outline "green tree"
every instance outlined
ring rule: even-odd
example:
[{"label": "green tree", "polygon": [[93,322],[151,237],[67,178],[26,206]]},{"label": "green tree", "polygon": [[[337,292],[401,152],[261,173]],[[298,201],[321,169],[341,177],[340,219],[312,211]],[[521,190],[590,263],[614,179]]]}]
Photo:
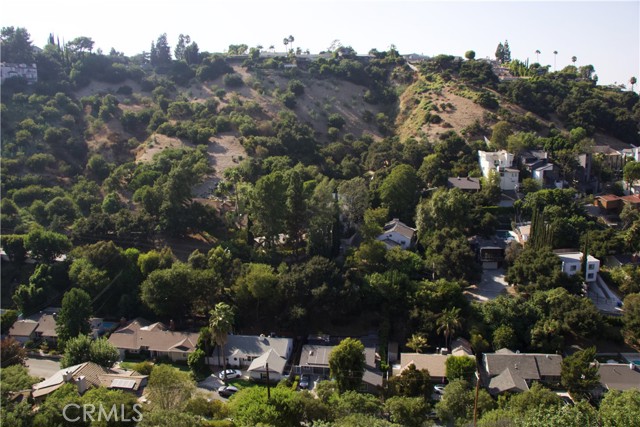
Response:
[{"label": "green tree", "polygon": [[[466,380],[455,380],[446,385],[443,397],[435,406],[436,414],[441,420],[446,422],[450,425],[461,426],[467,425],[473,418],[475,397],[475,393]],[[488,411],[495,408],[496,404],[489,394],[483,388],[478,392],[477,409],[479,416]]]},{"label": "green tree", "polygon": [[90,296],[83,290],[77,288],[73,288],[64,294],[60,312],[56,321],[56,331],[60,342],[64,343],[72,338],[82,334],[88,334],[90,331],[89,319],[92,313],[92,302]]},{"label": "green tree", "polygon": [[390,378],[388,382],[388,391],[390,395],[395,395],[409,397],[420,397],[424,399],[430,399],[433,392],[433,386],[429,372],[425,369],[418,370],[414,364],[412,363],[401,372],[400,375],[396,375]]},{"label": "green tree", "polygon": [[417,176],[415,170],[409,165],[404,164],[394,167],[389,175],[383,181],[379,189],[380,199],[385,207],[389,208],[389,215],[402,221],[408,223],[413,223],[413,219],[417,197]]},{"label": "green tree", "polygon": [[329,357],[329,366],[331,375],[336,381],[341,392],[349,390],[357,390],[361,384],[364,373],[365,365],[364,345],[359,340],[352,338],[346,338],[333,348]]},{"label": "green tree", "polygon": [[623,331],[630,343],[636,345],[640,344],[640,293],[635,293],[626,296],[624,300],[623,326]]},{"label": "green tree", "polygon": [[38,227],[31,230],[26,236],[24,240],[24,245],[26,250],[31,252],[31,256],[44,262],[52,262],[54,258],[70,250],[72,246],[68,238],[64,235],[42,229]]},{"label": "green tree", "polygon": [[0,34],[0,44],[2,51],[3,62],[18,63],[22,63],[30,65],[34,63],[34,53],[32,43],[30,39],[30,35],[26,29],[22,27],[12,27],[2,27]]},{"label": "green tree", "polygon": [[505,121],[500,121],[494,125],[492,130],[491,145],[492,149],[501,150],[507,149],[509,136],[513,133],[510,123]]},{"label": "green tree", "polygon": [[599,384],[599,378],[598,367],[594,364],[596,352],[595,346],[586,349],[577,351],[576,353],[563,359],[561,373],[561,384],[568,389],[572,394],[583,395],[589,392]]},{"label": "green tree", "polygon": [[443,228],[429,234],[422,239],[425,243],[425,262],[426,268],[430,269],[437,277],[452,280],[458,280],[463,279],[469,281],[479,279],[480,267],[466,237],[457,229]]},{"label": "green tree", "polygon": [[149,394],[149,398],[154,408],[166,410],[182,409],[195,391],[195,384],[188,373],[180,371],[170,365],[159,364],[155,366],[150,375],[147,388]]},{"label": "green tree", "polygon": [[450,190],[444,189],[437,189],[430,198],[423,201],[418,207],[416,218],[416,224],[419,231],[419,236],[420,240],[426,243],[426,237],[430,232],[445,229],[443,228],[456,229],[462,232],[471,225],[471,221],[469,213],[472,207],[470,197],[459,189],[455,188]]},{"label": "green tree", "polygon": [[427,338],[422,334],[413,334],[407,342],[406,345],[409,348],[413,350],[417,353],[421,353],[428,345]]},{"label": "green tree", "polygon": [[469,60],[474,60],[476,55],[475,51],[471,50],[465,52],[465,58]]},{"label": "green tree", "polygon": [[476,369],[476,364],[475,359],[467,356],[449,356],[445,362],[447,378],[450,382],[457,379],[473,380]]},{"label": "green tree", "polygon": [[159,316],[182,315],[187,314],[193,307],[202,294],[207,292],[206,284],[202,284],[196,272],[183,263],[176,263],[170,267],[172,268],[153,271],[142,283],[140,289],[141,290],[140,297],[143,303]]},{"label": "green tree", "polygon": [[378,208],[369,208],[364,211],[364,222],[361,228],[361,232],[365,240],[374,239],[383,232],[383,227],[389,215],[389,210],[385,207],[380,207]]},{"label": "green tree", "polygon": [[630,188],[636,180],[640,180],[640,162],[630,161],[626,163],[623,169],[623,178],[627,183],[627,187]]},{"label": "green tree", "polygon": [[69,270],[69,277],[74,285],[86,291],[90,295],[95,296],[105,288],[110,282],[107,272],[94,266],[87,258],[75,258],[72,263]]},{"label": "green tree", "polygon": [[232,307],[223,302],[219,302],[210,312],[209,327],[211,331],[214,344],[218,346],[219,356],[223,363],[224,380],[226,384],[226,359],[224,351],[224,347],[227,341],[228,335],[232,330],[234,319],[234,313]]},{"label": "green tree", "polygon": [[[30,376],[28,368],[20,364],[10,364],[12,365],[3,366],[1,373],[2,373],[1,382],[1,391],[3,398],[3,407],[4,405],[4,398],[11,392],[12,392],[30,389],[32,385],[40,381],[38,377]],[[3,361],[4,363],[4,356]]]},{"label": "green tree", "polygon": [[436,323],[438,327],[437,332],[443,334],[445,338],[445,344],[449,349],[450,345],[450,338],[462,325],[461,312],[460,308],[454,308],[445,308],[437,319]]},{"label": "green tree", "polygon": [[266,264],[251,263],[245,265],[243,269],[243,273],[239,276],[234,287],[239,300],[248,300],[247,307],[255,307],[256,321],[260,323],[260,315],[261,303],[268,303],[270,298],[273,298],[275,287],[278,281],[278,277],[271,266]]},{"label": "green tree", "polygon": [[606,393],[600,404],[599,413],[600,419],[603,427],[627,426],[633,426],[640,418],[640,390],[636,389],[631,389],[623,391],[611,390]]},{"label": "green tree", "polygon": [[92,362],[105,367],[112,367],[119,358],[119,350],[114,346],[104,337],[94,340],[87,335],[81,335],[70,339],[65,344],[65,351],[60,363],[62,367],[67,367],[86,362]]},{"label": "green tree", "polygon": [[540,383],[534,382],[529,390],[522,393],[514,394],[507,403],[507,408],[521,414],[536,409],[542,409],[555,406],[559,407],[562,402],[559,396],[554,392],[546,388],[542,385]]},{"label": "green tree", "polygon": [[[23,263],[26,258],[27,253],[24,244],[25,235],[5,235],[0,236],[2,246],[10,260],[14,262],[19,265]],[[6,199],[3,199],[3,203]]]},{"label": "green tree", "polygon": [[424,399],[419,397],[410,398],[410,397],[395,396],[385,401],[384,407],[385,411],[389,413],[389,417],[391,421],[400,425],[408,427],[422,427],[426,415],[429,408]]},{"label": "green tree", "polygon": [[361,224],[364,219],[365,212],[369,205],[369,191],[365,180],[361,177],[357,177],[350,180],[342,182],[338,187],[339,204],[341,212],[349,224]]},{"label": "green tree", "polygon": [[188,365],[195,378],[202,378],[206,376],[209,371],[206,362],[206,355],[203,350],[198,348],[188,356]]},{"label": "green tree", "polygon": [[493,331],[492,340],[493,349],[497,350],[505,348],[509,349],[514,350],[517,344],[517,338],[514,330],[511,326],[507,325],[501,325]]}]

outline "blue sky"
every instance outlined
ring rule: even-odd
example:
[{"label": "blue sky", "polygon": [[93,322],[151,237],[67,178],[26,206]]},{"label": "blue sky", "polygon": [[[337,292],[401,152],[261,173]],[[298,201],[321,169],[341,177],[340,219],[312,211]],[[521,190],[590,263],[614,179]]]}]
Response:
[{"label": "blue sky", "polygon": [[203,51],[223,51],[231,44],[275,46],[276,50],[284,50],[282,39],[291,34],[295,39],[294,46],[316,52],[326,49],[335,39],[363,54],[374,48],[385,51],[393,43],[401,53],[446,54],[463,55],[468,50],[475,50],[478,57],[493,57],[498,42],[509,39],[513,58],[536,61],[535,50],[541,50],[540,63],[554,66],[553,50],[557,50],[556,65],[558,69],[570,64],[572,55],[577,57],[577,65],[593,64],[601,84],[628,83],[630,76],[640,77],[640,0],[615,2],[573,1],[558,2],[554,1],[462,1],[326,0],[269,1],[185,0],[32,0],[15,2],[3,2],[0,26],[26,26],[35,45],[42,46],[51,31],[66,41],[81,35],[91,37],[106,53],[113,47],[130,55],[146,51],[159,34],[166,32],[172,46],[180,33],[189,34]]}]

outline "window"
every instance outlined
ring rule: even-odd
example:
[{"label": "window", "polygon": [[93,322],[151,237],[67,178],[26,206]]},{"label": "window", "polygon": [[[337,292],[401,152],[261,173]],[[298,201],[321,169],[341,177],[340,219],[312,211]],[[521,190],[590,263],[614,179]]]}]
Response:
[{"label": "window", "polygon": [[577,270],[577,266],[575,265],[571,265],[570,267],[570,271],[573,272]]},{"label": "window", "polygon": [[589,264],[588,267],[589,270],[593,270],[595,269],[595,265],[593,264]]},{"label": "window", "polygon": [[588,279],[592,279],[594,278],[594,274],[593,273],[589,273],[587,276]]}]

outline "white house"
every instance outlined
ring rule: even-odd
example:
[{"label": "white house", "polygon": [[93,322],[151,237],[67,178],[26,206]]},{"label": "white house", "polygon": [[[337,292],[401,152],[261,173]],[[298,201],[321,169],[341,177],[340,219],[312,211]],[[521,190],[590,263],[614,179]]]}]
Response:
[{"label": "white house", "polygon": [[[562,271],[569,275],[573,275],[581,270],[582,261],[584,256],[582,252],[574,251],[576,252],[556,252],[556,255],[562,260]],[[597,275],[599,271],[600,261],[596,258],[588,254],[587,259],[587,270],[585,274],[585,282],[595,282],[597,279]]]},{"label": "white house", "polygon": [[[293,339],[289,338],[275,337],[271,337],[263,335],[258,336],[234,335],[228,335],[227,342],[224,347],[224,355],[227,365],[233,367],[251,367],[252,362],[264,355],[273,349],[279,357],[288,360],[293,350]],[[218,349],[214,349],[212,357],[206,359],[208,364],[213,365],[222,366],[223,362],[220,357]],[[272,367],[270,363],[270,372]]]},{"label": "white house", "polygon": [[26,79],[28,84],[32,84],[37,82],[38,80],[37,68],[36,64],[26,65],[28,64],[4,63],[0,63],[0,80],[3,84],[6,79],[14,77],[22,77]]},{"label": "white house", "polygon": [[255,380],[264,381],[274,382],[278,382],[282,379],[287,361],[287,360],[279,355],[276,350],[272,348],[257,358],[252,361],[247,371],[250,378]]},{"label": "white house", "polygon": [[376,239],[383,242],[386,246],[388,250],[394,247],[399,246],[403,249],[408,249],[413,245],[416,234],[416,229],[410,227],[395,218],[393,220],[385,224],[383,228],[383,233],[379,235]]},{"label": "white house", "polygon": [[484,177],[488,178],[492,170],[500,174],[500,186],[501,190],[515,190],[518,184],[519,174],[519,170],[513,167],[514,155],[504,150],[496,152],[487,152],[480,150],[478,152],[480,166]]}]

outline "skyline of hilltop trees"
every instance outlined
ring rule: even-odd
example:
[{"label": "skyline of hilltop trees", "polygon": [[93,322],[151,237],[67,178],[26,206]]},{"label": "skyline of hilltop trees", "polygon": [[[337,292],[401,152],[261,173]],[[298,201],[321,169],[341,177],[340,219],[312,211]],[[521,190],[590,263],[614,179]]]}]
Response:
[{"label": "skyline of hilltop trees", "polygon": [[[285,37],[291,52],[281,57],[237,41],[223,53],[204,52],[186,33],[172,47],[165,32],[152,41],[149,51],[129,57],[113,49],[107,54],[96,49],[90,36],[81,35],[61,44],[53,33],[42,50],[35,49],[26,28],[4,27],[1,34],[3,61],[37,63],[39,81],[31,86],[21,78],[7,79],[1,88],[2,247],[9,259],[2,264],[3,324],[52,306],[63,306],[61,333],[70,346],[66,360],[75,361],[82,349],[91,347],[80,324],[90,315],[118,320],[140,317],[173,325],[177,330],[203,330],[197,353],[188,364],[198,377],[204,374],[202,360],[224,345],[224,331],[247,334],[272,332],[291,337],[322,333],[356,337],[374,331],[379,337],[378,355],[385,362],[388,342],[398,342],[401,349],[432,353],[460,336],[469,339],[475,351],[563,352],[571,346],[638,345],[638,265],[603,269],[602,277],[624,297],[624,316],[614,318],[597,310],[576,278],[561,273],[553,249],[584,249],[597,258],[639,251],[640,213],[625,206],[617,228],[608,228],[586,213],[594,191],[621,194],[639,178],[635,162],[614,166],[593,147],[603,136],[639,146],[640,101],[637,93],[597,84],[594,65],[569,66],[559,71],[513,58],[507,40],[499,44],[495,57],[518,78],[502,82],[471,49],[464,58],[441,54],[411,67],[395,48],[363,54],[336,42],[327,55],[312,61],[298,52],[303,41]],[[338,383],[320,382],[317,396],[292,390],[295,379],[273,388],[270,400],[262,386],[241,389],[229,403],[211,402],[192,394],[193,380],[186,374],[175,377],[181,388],[174,398],[158,374],[173,372],[169,366],[141,364],[139,369],[152,372],[149,386],[167,402],[145,408],[142,426],[169,420],[181,425],[270,425],[421,425],[431,410],[449,423],[470,423],[474,391],[465,366],[447,387],[446,398],[435,404],[428,389],[412,382],[428,382],[431,373],[415,370],[386,383],[380,397],[358,393],[359,345],[355,339],[333,360],[349,359],[352,371],[334,365]],[[563,410],[549,390],[536,386],[524,393],[496,401],[481,392],[478,424],[539,422],[548,425],[590,425],[581,417],[624,425],[620,413],[638,414],[637,392],[608,393],[597,409],[585,400]],[[449,177],[480,178],[477,152],[498,149],[519,153],[532,149],[545,150],[570,188],[543,188],[523,171],[522,196],[513,207],[500,207],[499,177],[481,178],[481,191],[472,194],[445,187]],[[490,237],[517,221],[535,221],[531,246],[509,245],[505,265],[511,292],[482,303],[468,299],[467,291],[479,282],[482,270],[468,239],[475,236]],[[28,402],[9,401],[7,393],[34,382],[20,365],[3,368],[2,423],[35,427],[60,418],[55,409],[67,403],[107,401],[132,403],[123,393],[96,389],[79,398],[70,386],[61,388],[33,413]],[[415,245],[408,250],[388,249],[377,237],[393,217],[417,229]],[[580,394],[583,359],[569,360],[565,382]],[[220,306],[234,317],[216,332],[209,318]],[[585,184],[576,156],[591,154],[591,175]],[[463,104],[478,118],[462,125],[455,120]],[[98,342],[97,358],[110,364],[113,352]],[[3,343],[3,351],[17,353],[12,342]],[[84,309],[73,314],[72,301],[80,301]]]}]

